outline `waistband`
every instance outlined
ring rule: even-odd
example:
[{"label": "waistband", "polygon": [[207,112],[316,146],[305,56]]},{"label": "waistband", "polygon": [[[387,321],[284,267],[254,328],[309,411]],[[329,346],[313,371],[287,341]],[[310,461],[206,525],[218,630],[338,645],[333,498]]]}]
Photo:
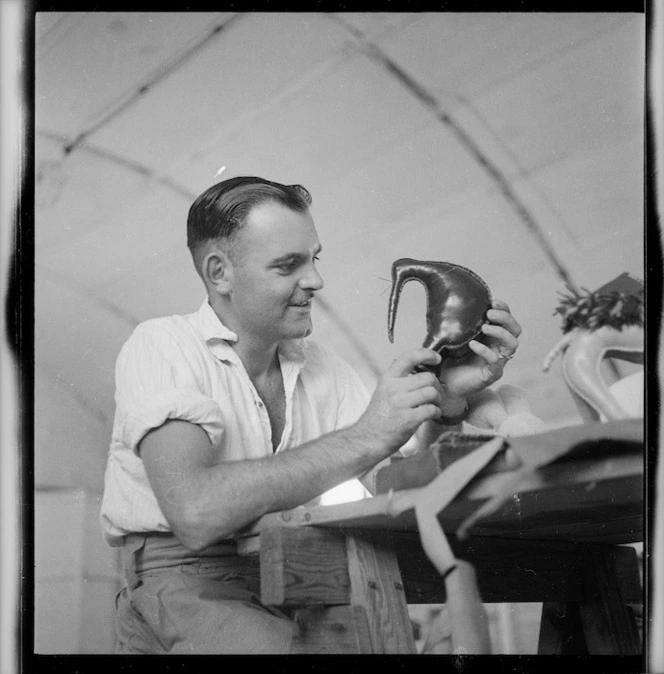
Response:
[{"label": "waistband", "polygon": [[248,564],[246,559],[238,557],[236,540],[223,541],[207,548],[199,553],[195,553],[184,547],[172,533],[155,533],[131,534],[124,537],[122,548],[123,565],[128,584],[132,588],[136,586],[139,575],[185,565],[203,563],[216,566],[220,568],[231,568]]}]

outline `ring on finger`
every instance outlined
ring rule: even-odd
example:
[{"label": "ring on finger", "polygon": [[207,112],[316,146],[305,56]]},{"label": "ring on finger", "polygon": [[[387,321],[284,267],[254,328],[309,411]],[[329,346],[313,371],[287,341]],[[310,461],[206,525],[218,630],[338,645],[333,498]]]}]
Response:
[{"label": "ring on finger", "polygon": [[515,353],[509,354],[507,354],[503,352],[503,351],[499,349],[498,352],[498,358],[502,360],[510,360],[514,357]]}]

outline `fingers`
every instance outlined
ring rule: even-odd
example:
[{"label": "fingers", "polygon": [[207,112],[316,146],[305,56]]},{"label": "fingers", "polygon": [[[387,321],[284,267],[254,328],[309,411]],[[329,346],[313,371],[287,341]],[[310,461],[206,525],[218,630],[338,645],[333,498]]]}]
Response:
[{"label": "fingers", "polygon": [[499,325],[504,328],[514,336],[519,337],[522,331],[522,328],[511,313],[507,304],[501,300],[494,300],[492,304],[492,309],[489,309],[487,313],[487,317],[490,322],[494,324]]},{"label": "fingers", "polygon": [[489,338],[486,345],[493,351],[492,355],[484,350],[479,354],[492,366],[498,366],[497,358],[502,367],[513,357],[519,345],[518,338],[522,331],[521,327],[511,313],[508,304],[501,300],[494,300],[491,308],[487,313],[487,317],[490,322],[483,325],[482,332]]},{"label": "fingers", "polygon": [[509,313],[510,311],[508,304],[503,300],[494,298],[492,301],[492,308],[495,309],[505,311]]},{"label": "fingers", "polygon": [[393,362],[387,370],[386,374],[396,377],[403,377],[410,374],[419,365],[438,365],[441,360],[441,355],[430,349],[418,348],[400,355]]},{"label": "fingers", "polygon": [[518,339],[510,332],[504,328],[496,325],[488,324],[482,325],[482,332],[490,338],[487,344],[490,347],[496,347],[499,356],[509,359],[513,356],[517,349],[519,344]]},{"label": "fingers", "polygon": [[369,429],[368,435],[376,440],[380,446],[386,447],[393,451],[407,441],[421,424],[426,420],[440,418],[443,393],[442,387],[436,376],[430,372],[412,373],[414,366],[425,363],[435,364],[440,361],[440,356],[429,349],[418,349],[402,355],[394,361],[390,368],[380,377],[367,409],[358,423]]},{"label": "fingers", "polygon": [[428,372],[423,372],[400,378],[394,378],[386,383],[386,392],[390,392],[394,404],[403,409],[411,409],[422,405],[433,404],[440,407],[443,396],[442,386],[436,376]]},{"label": "fingers", "polygon": [[430,372],[420,372],[412,373],[412,368],[420,364],[436,364],[440,359],[440,355],[428,349],[419,349],[414,352],[404,354],[393,363],[392,370],[387,372],[387,377],[392,380],[392,389],[404,408],[415,408],[422,405],[433,404],[439,407],[442,402],[443,392],[441,384],[437,376]]},{"label": "fingers", "polygon": [[434,404],[440,413],[440,406],[442,403],[442,393],[439,387],[431,386],[425,386],[403,394],[403,399],[404,407],[413,409],[425,405]]},{"label": "fingers", "polygon": [[429,386],[433,386],[442,392],[442,390],[439,379],[431,372],[417,372],[405,378],[403,386],[405,391],[411,391]]},{"label": "fingers", "polygon": [[502,367],[506,361],[506,358],[501,356],[497,351],[482,343],[476,340],[471,340],[468,345],[471,350],[482,358],[491,366],[498,366]]},{"label": "fingers", "polygon": [[431,404],[426,405],[422,405],[415,409],[413,412],[415,419],[415,423],[416,427],[427,421],[433,420],[437,420],[441,418],[441,410],[437,405]]}]

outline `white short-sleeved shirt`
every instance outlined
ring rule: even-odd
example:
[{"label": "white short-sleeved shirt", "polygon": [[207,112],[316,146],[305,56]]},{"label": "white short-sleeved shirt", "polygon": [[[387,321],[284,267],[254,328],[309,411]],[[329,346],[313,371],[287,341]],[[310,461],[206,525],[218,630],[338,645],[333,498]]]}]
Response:
[{"label": "white short-sleeved shirt", "polygon": [[[137,448],[145,434],[170,419],[179,419],[201,425],[214,445],[219,443],[224,460],[258,459],[273,454],[270,422],[264,405],[230,342],[237,341],[237,335],[223,325],[206,300],[197,312],[183,316],[173,316],[149,320],[139,325],[121,350],[116,365],[116,410],[107,467],[100,520],[108,544],[121,545],[124,534],[171,531],[151,488]],[[277,453],[353,423],[365,410],[370,396],[360,377],[342,358],[313,341],[291,340],[281,345],[278,350],[286,398],[286,423]]]}]

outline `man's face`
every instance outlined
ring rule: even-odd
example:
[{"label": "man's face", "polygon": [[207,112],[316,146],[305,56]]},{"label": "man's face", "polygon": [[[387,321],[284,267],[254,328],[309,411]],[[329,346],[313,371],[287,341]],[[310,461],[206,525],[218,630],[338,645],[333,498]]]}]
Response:
[{"label": "man's face", "polygon": [[299,213],[275,202],[268,202],[252,209],[245,224],[238,233],[233,243],[235,250],[232,264],[232,286],[230,296],[235,331],[242,337],[248,337],[267,346],[276,344],[285,339],[305,337],[312,332],[311,301],[315,292],[323,287],[323,281],[315,267],[321,248],[310,212]]}]

